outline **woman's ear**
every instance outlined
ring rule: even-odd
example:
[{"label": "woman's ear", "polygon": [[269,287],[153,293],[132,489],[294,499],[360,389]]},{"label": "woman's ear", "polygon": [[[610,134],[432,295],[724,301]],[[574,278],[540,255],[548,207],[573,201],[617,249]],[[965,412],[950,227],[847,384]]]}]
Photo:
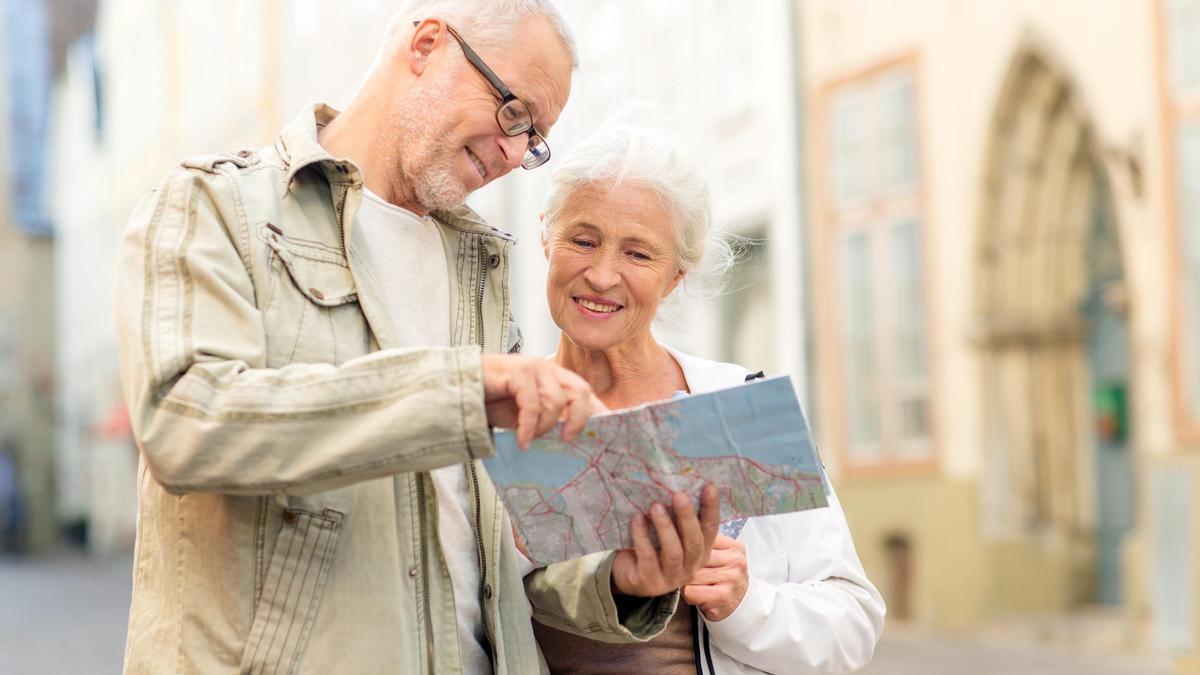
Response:
[{"label": "woman's ear", "polygon": [[663,295],[664,299],[670,295],[687,273],[681,268],[677,270],[675,275],[666,288]]}]

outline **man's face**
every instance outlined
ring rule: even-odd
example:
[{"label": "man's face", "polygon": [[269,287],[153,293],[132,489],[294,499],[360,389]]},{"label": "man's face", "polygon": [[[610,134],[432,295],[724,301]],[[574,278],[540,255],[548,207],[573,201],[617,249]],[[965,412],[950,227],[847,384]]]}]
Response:
[{"label": "man's face", "polygon": [[[466,59],[455,41],[446,33],[444,42],[432,55],[421,80],[421,89],[398,104],[393,126],[398,130],[400,149],[400,173],[412,186],[418,201],[428,209],[452,208],[462,204],[467,195],[520,166],[528,140],[526,134],[510,137],[503,134],[494,118],[501,96]],[[512,42],[504,49],[472,45],[483,60],[531,111],[535,128],[545,137],[567,102],[571,81],[570,57],[550,25],[541,16],[528,16],[518,22]]]}]

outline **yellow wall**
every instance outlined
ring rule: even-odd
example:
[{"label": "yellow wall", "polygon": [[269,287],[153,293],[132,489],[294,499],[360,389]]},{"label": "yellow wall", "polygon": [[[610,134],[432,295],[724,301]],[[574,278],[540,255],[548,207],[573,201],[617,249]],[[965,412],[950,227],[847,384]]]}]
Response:
[{"label": "yellow wall", "polygon": [[[990,619],[1014,613],[1039,614],[1061,612],[1080,605],[1092,596],[1093,563],[1087,542],[1041,541],[1034,539],[999,541],[985,539],[980,528],[978,486],[973,482],[931,477],[845,480],[838,488],[864,567],[891,606],[896,581],[885,543],[889,537],[899,534],[909,539],[911,550],[911,621],[922,626],[951,631],[967,630],[978,627]],[[893,611],[888,623],[900,621]]]},{"label": "yellow wall", "polygon": [[985,553],[988,563],[988,575],[987,610],[990,615],[1059,613],[1080,606],[1094,596],[1094,565],[1089,546],[1064,542],[1041,542],[1031,539],[989,543]]},{"label": "yellow wall", "polygon": [[[984,612],[986,551],[979,536],[978,490],[974,482],[949,480],[931,476],[879,481],[865,479],[841,481],[837,491],[847,515],[859,554],[870,577],[886,598],[893,592],[895,582],[885,546],[886,539],[901,533],[909,540],[911,551],[911,600],[912,618],[915,623],[951,631],[968,629],[978,624]],[[893,613],[888,620],[893,626],[897,619]]]}]

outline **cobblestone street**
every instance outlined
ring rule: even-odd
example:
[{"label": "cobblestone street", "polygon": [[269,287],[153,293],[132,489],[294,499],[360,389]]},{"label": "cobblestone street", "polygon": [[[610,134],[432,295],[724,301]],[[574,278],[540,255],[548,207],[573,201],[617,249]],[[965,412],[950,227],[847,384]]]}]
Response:
[{"label": "cobblestone street", "polygon": [[1171,672],[1161,665],[1131,657],[1117,657],[1061,651],[1039,647],[983,645],[967,641],[958,642],[926,636],[899,636],[885,632],[884,639],[877,648],[875,659],[862,673],[866,675],[1164,675]]},{"label": "cobblestone street", "polygon": [[129,603],[131,559],[125,556],[100,560],[67,554],[51,558],[23,559],[0,558],[0,674],[25,675],[104,674],[120,672]]},{"label": "cobblestone street", "polygon": [[[130,589],[130,559],[126,557],[93,560],[77,555],[62,555],[54,558],[33,560],[0,559],[0,674],[41,675],[120,673]],[[895,632],[886,634],[873,662],[863,673],[870,675],[1017,675],[1156,675],[1169,672],[1155,664],[1131,658],[1116,658],[1035,648],[974,644]]]}]

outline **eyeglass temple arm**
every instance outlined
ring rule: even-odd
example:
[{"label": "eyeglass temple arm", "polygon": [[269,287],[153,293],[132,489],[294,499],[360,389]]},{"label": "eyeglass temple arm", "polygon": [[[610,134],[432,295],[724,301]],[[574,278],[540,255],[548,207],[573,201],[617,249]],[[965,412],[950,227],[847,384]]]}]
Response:
[{"label": "eyeglass temple arm", "polygon": [[[515,97],[509,89],[466,42],[456,30],[448,24],[443,24],[452,37],[459,43],[467,60],[481,73],[498,92],[506,102]],[[419,25],[420,21],[413,21],[414,28]]]}]

